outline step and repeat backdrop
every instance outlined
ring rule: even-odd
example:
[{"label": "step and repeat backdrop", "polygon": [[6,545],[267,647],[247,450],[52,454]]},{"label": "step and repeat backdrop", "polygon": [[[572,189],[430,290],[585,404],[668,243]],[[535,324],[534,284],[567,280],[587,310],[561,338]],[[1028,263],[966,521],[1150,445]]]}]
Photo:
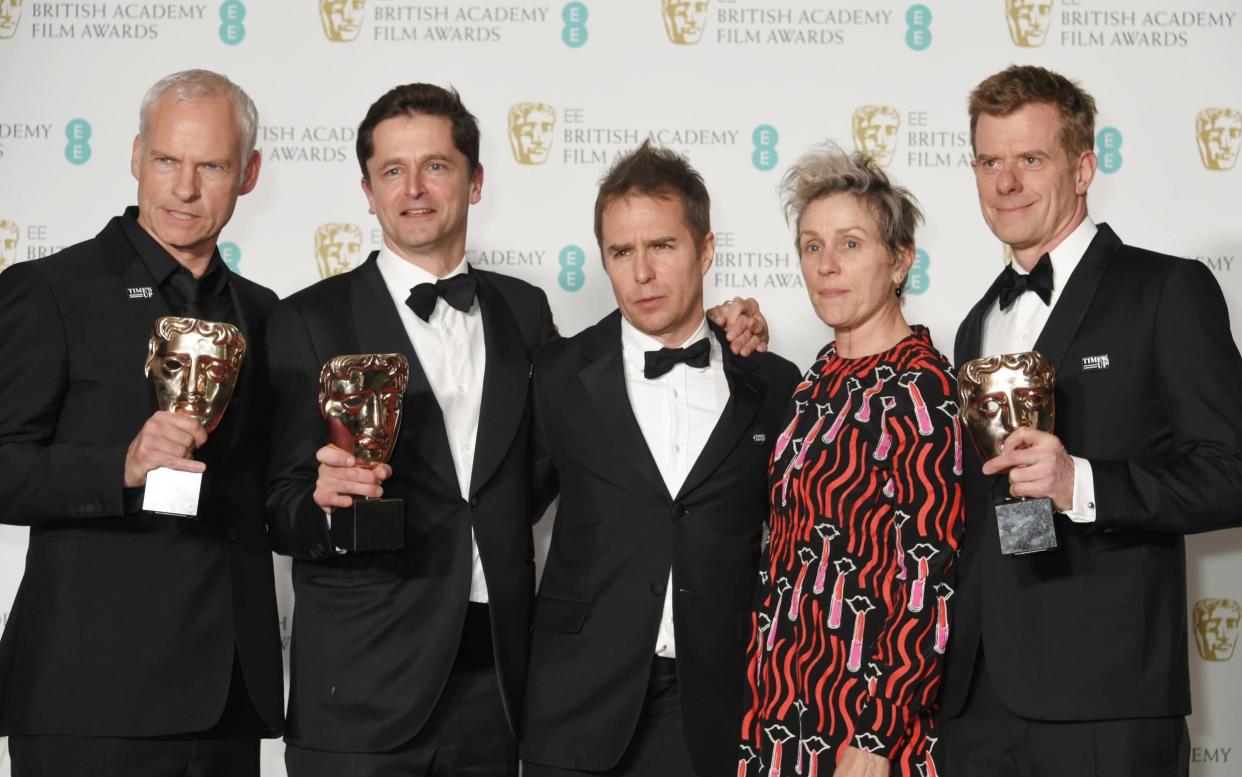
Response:
[{"label": "step and repeat backdrop", "polygon": [[[260,0],[0,0],[0,267],[41,257],[93,235],[136,197],[129,161],[140,99],[150,84],[168,72],[200,66],[224,72],[248,90],[260,108],[263,165],[257,190],[241,199],[220,250],[234,270],[285,295],[356,264],[380,244],[381,233],[363,198],[353,147],[357,125],[371,102],[396,83],[427,81],[457,87],[482,126],[483,198],[471,211],[468,257],[474,265],[519,276],[546,289],[562,333],[575,333],[615,307],[591,232],[595,184],[612,161],[647,138],[686,154],[709,183],[718,249],[706,286],[709,305],[738,295],[758,298],[772,326],[772,348],[806,367],[832,335],[813,315],[775,189],[782,172],[810,145],[827,138],[870,153],[919,198],[926,214],[906,304],[907,319],[929,325],[940,349],[950,351],[958,322],[1002,267],[1006,255],[979,215],[972,175],[966,97],[980,79],[1012,63],[1039,63],[1075,77],[1097,98],[1099,173],[1090,193],[1090,212],[1133,244],[1199,260],[1212,269],[1227,296],[1237,332],[1242,305],[1242,33],[1242,0],[929,0],[913,4],[888,0]],[[1192,772],[1207,777],[1242,774],[1242,657],[1235,657],[1242,593],[1242,532],[1189,538],[1189,621],[1194,698]],[[0,618],[6,618],[23,569],[26,530],[0,526]],[[286,561],[275,560],[286,640],[293,611]],[[284,775],[279,742],[264,744],[264,775]],[[1084,645],[1083,650],[1143,649],[1132,645]]]}]

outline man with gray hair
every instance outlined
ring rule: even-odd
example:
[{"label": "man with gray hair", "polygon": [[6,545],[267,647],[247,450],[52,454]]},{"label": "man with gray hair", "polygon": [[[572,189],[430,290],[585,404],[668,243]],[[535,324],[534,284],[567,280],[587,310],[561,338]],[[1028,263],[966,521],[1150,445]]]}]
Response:
[{"label": "man with gray hair", "polygon": [[[13,777],[78,777],[86,775],[233,777],[258,776],[258,738],[277,735],[282,727],[280,650],[271,560],[263,514],[263,483],[268,395],[262,342],[275,294],[230,272],[216,245],[240,195],[254,188],[261,163],[254,145],[258,114],[246,93],[222,75],[196,69],[172,75],[153,85],[143,102],[131,160],[139,204],[111,220],[96,237],[45,258],[16,264],[0,275],[0,365],[0,523],[31,527],[25,572],[0,645],[0,735],[10,735]],[[148,337],[157,318],[170,315],[234,324],[251,344],[228,411],[210,436],[194,417],[153,410],[151,390],[142,372]],[[157,468],[204,473],[197,517],[161,515],[142,509],[148,473]]]}]

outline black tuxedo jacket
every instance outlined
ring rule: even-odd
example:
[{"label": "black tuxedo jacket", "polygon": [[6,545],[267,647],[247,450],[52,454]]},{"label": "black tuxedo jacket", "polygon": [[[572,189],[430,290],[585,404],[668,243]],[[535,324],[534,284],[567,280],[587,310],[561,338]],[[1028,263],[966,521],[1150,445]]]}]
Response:
[{"label": "black tuxedo jacket", "polygon": [[[473,525],[488,587],[496,663],[508,719],[515,724],[524,685],[534,581],[531,522],[548,501],[534,492],[540,478],[532,446],[529,389],[533,353],[555,332],[545,294],[534,286],[510,277],[476,270],[487,358],[470,498],[462,499],[441,411],[372,255],[360,268],[315,284],[283,301],[273,316],[269,334],[272,380],[277,398],[268,504],[276,550],[292,556],[295,598],[287,740],[303,747],[344,752],[379,752],[401,745],[418,733],[433,710],[454,661],[466,613],[472,568],[471,529]],[[390,463],[394,474],[384,485],[384,496],[405,501],[406,534],[404,551],[337,555],[330,542],[325,515],[311,498],[318,471],[314,453],[328,441],[316,401],[321,364],[338,354],[402,352],[411,364],[401,427]]]},{"label": "black tuxedo jacket", "polygon": [[13,265],[0,278],[0,522],[31,526],[25,572],[0,647],[0,733],[140,737],[199,731],[215,725],[223,709],[236,650],[253,703],[273,733],[281,729],[281,663],[271,557],[264,521],[262,471],[265,466],[268,400],[263,344],[266,318],[277,297],[270,291],[233,274],[229,282],[248,348],[233,398],[221,422],[195,456],[207,464],[198,520],[123,511],[123,466],[128,445],[154,410],[143,368],[154,320],[170,313],[147,268],[124,233],[118,217],[94,238],[46,258]]},{"label": "black tuxedo jacket", "polygon": [[537,358],[535,400],[543,436],[559,477],[561,500],[535,610],[530,673],[521,750],[525,761],[599,772],[617,765],[635,731],[643,707],[671,565],[678,677],[687,745],[698,773],[707,777],[735,772],[745,673],[744,654],[757,576],[759,545],[767,512],[768,458],[799,373],[793,364],[767,353],[737,359],[721,339],[731,399],[678,494],[669,494],[627,399],[622,363],[620,314],[615,312],[576,336],[547,346]]},{"label": "black tuxedo jacket", "polygon": [[[965,701],[978,645],[983,644],[989,674],[1003,702],[1018,715],[1041,720],[1068,721],[1184,715],[1190,712],[1188,672],[1184,535],[1236,525],[1242,520],[1242,362],[1230,332],[1227,308],[1215,279],[1203,265],[1127,246],[1104,223],[1068,281],[1036,344],[1057,370],[1055,432],[1070,454],[1088,459],[1093,471],[1097,520],[1092,524],[1075,524],[1062,514],[1056,517],[1058,549],[1009,558],[1000,554],[992,496],[1007,492],[1007,478],[983,478],[977,456],[966,459],[967,526],[959,566],[959,587],[941,699],[945,714],[956,715]],[[999,292],[995,282],[958,329],[955,358],[959,365],[979,356],[983,318]]]}]

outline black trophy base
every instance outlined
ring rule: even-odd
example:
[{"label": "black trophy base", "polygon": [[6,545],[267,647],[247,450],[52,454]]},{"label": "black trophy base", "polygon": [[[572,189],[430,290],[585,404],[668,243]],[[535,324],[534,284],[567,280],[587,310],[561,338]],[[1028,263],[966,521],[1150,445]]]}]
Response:
[{"label": "black trophy base", "polygon": [[1000,540],[1001,552],[1006,555],[1020,555],[1057,548],[1055,531],[1054,512],[1049,498],[1038,498],[1003,502],[995,507]]},{"label": "black trophy base", "polygon": [[330,536],[336,548],[349,552],[363,552],[400,550],[404,548],[404,501],[400,499],[358,499],[350,508],[335,508],[332,512]]}]

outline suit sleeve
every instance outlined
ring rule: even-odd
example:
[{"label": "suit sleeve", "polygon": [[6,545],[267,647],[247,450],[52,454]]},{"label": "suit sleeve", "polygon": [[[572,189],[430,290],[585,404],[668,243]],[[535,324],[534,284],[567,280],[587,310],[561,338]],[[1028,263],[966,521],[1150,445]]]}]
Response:
[{"label": "suit sleeve", "polygon": [[901,521],[899,553],[903,555],[894,568],[904,570],[887,583],[893,593],[884,624],[868,659],[876,683],[855,723],[855,735],[872,734],[880,746],[875,753],[891,758],[905,745],[918,716],[936,697],[948,635],[947,600],[952,594],[952,568],[963,529],[965,511],[961,483],[961,431],[954,404],[956,385],[952,376],[933,366],[924,366],[901,402],[912,411],[889,421],[889,431],[897,440],[893,461],[893,521]]},{"label": "suit sleeve", "polygon": [[18,525],[35,525],[58,520],[123,516],[124,459],[128,446],[55,441],[55,433],[62,408],[68,395],[68,350],[58,300],[37,267],[19,263],[0,274],[0,360],[5,376],[0,382],[0,522]]},{"label": "suit sleeve", "polygon": [[1096,529],[1106,531],[1136,530],[1188,534],[1242,525],[1242,370],[1242,361],[1230,330],[1228,312],[1221,290],[1209,270],[1196,261],[1177,261],[1167,278],[1155,313],[1154,338],[1155,369],[1152,378],[1172,436],[1171,454],[1161,459],[1091,460],[1097,507]]},{"label": "suit sleeve", "polygon": [[320,367],[304,321],[296,306],[286,302],[279,305],[269,322],[267,335],[270,380],[274,406],[268,475],[266,505],[273,551],[302,559],[323,559],[336,553],[329,535],[326,514],[312,499],[318,471],[315,455],[326,439],[325,426],[318,409],[317,390]]},{"label": "suit sleeve", "polygon": [[[547,447],[543,426],[543,409],[540,405],[538,388],[539,376],[534,374],[531,389],[534,395],[532,399],[533,430],[532,437],[532,478],[533,510],[531,518],[532,522],[538,522],[544,515],[548,507],[559,492],[559,482],[557,473]],[[540,289],[539,293],[540,313],[539,340],[535,349],[536,353],[548,343],[560,339],[560,335],[555,325],[546,295]]]}]

